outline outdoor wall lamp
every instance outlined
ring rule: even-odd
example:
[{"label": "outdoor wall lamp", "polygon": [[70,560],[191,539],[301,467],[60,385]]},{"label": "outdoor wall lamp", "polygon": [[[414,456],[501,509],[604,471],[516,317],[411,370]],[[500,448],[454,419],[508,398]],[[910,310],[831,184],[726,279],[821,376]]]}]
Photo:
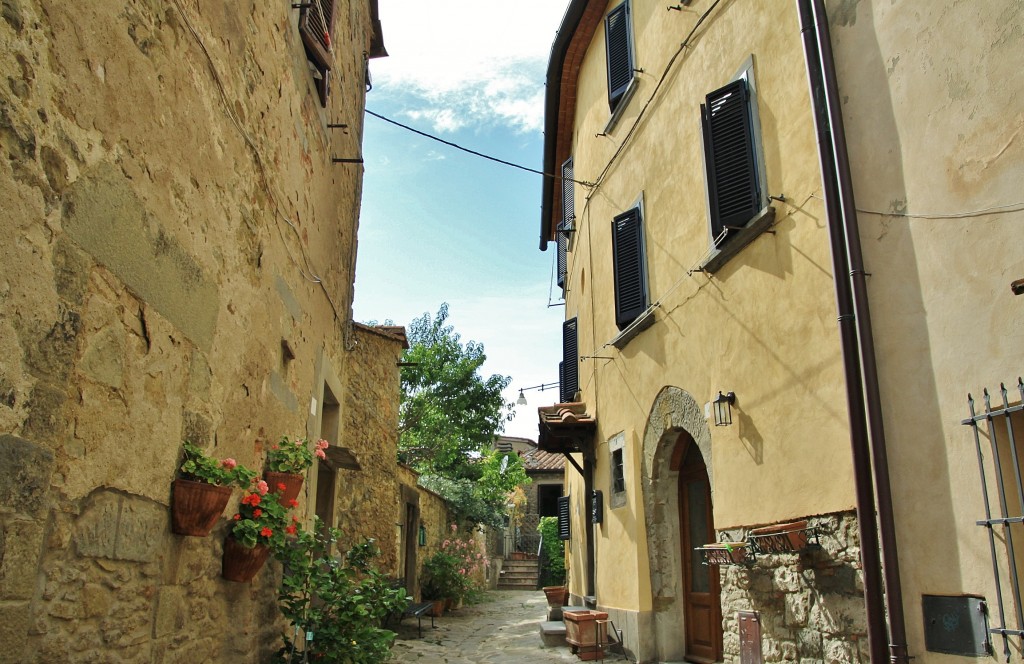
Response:
[{"label": "outdoor wall lamp", "polygon": [[720,390],[712,403],[714,411],[715,426],[727,426],[732,424],[731,406],[735,401],[735,396],[734,392],[730,392],[724,395]]},{"label": "outdoor wall lamp", "polygon": [[524,388],[520,388],[518,397],[516,401],[516,405],[527,405],[527,400],[524,394],[524,390],[527,391],[536,389],[542,391],[546,389],[554,388],[558,386],[559,382],[553,382],[551,383],[543,383],[539,385]]},{"label": "outdoor wall lamp", "polygon": [[421,547],[426,545],[427,537],[427,530],[424,524],[420,524],[418,532],[418,543]]}]

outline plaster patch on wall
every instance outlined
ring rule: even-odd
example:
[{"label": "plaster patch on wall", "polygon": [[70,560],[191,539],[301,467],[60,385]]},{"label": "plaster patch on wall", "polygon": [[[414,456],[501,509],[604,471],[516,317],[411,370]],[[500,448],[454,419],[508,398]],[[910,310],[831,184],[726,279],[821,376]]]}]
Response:
[{"label": "plaster patch on wall", "polygon": [[65,204],[65,229],[70,237],[158,311],[197,345],[207,351],[211,349],[219,308],[219,294],[217,286],[207,278],[199,265],[176,240],[166,233],[114,166],[102,165],[89,175],[81,178],[69,189]]},{"label": "plaster patch on wall", "polygon": [[857,18],[857,6],[861,0],[836,0],[827,4],[826,14],[830,19],[830,24],[835,27],[850,27],[856,24]]}]

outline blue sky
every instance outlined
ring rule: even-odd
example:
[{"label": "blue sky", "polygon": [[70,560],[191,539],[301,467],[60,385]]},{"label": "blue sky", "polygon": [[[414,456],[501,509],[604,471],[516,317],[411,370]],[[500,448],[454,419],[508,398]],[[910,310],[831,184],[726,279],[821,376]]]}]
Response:
[{"label": "blue sky", "polygon": [[[450,304],[450,320],[464,340],[481,341],[488,357],[483,373],[510,375],[513,380],[504,397],[514,402],[519,388],[557,381],[563,313],[558,290],[552,283],[553,244],[546,253],[538,250],[541,176],[488,161],[366,116],[363,149],[365,171],[353,312],[357,321],[388,320],[405,325],[425,312],[435,314],[442,301]],[[367,94],[367,109],[455,144],[531,168],[541,170],[544,77],[551,44],[567,4],[565,0],[521,0],[511,12],[507,5],[487,0],[443,0],[429,3],[380,0],[380,15],[389,57],[370,61],[374,88]],[[529,402],[504,429],[506,434],[537,439],[537,406],[557,402],[557,390],[526,391]]]}]

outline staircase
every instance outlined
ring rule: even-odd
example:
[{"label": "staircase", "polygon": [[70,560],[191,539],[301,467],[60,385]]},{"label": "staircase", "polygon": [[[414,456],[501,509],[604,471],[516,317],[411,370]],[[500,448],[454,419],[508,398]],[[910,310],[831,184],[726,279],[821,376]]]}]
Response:
[{"label": "staircase", "polygon": [[534,590],[538,588],[539,570],[539,560],[535,557],[520,560],[504,558],[497,590]]}]

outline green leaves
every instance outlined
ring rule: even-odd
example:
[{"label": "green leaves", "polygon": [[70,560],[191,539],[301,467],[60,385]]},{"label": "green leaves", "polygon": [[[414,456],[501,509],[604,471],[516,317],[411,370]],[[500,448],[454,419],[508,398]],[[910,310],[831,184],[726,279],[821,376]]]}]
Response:
[{"label": "green leaves", "polygon": [[229,458],[219,461],[206,455],[202,449],[187,441],[183,444],[184,456],[183,461],[179,469],[186,479],[203,482],[215,485],[247,487],[256,476],[255,472],[238,463],[233,459]]}]

